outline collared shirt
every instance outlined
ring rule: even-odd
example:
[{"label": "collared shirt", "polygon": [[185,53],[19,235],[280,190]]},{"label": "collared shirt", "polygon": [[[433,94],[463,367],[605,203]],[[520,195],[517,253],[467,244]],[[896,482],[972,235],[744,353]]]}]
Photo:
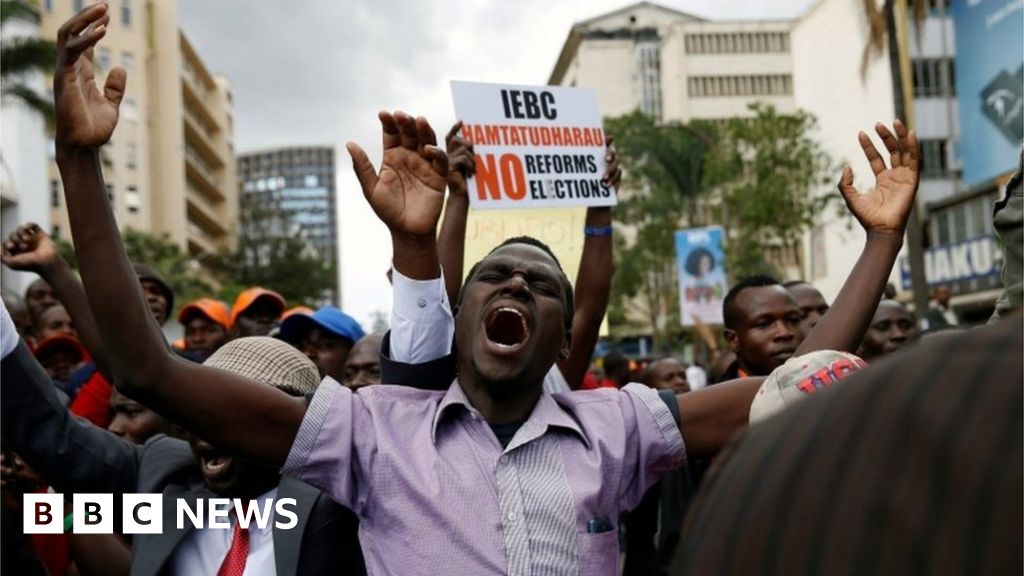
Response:
[{"label": "collared shirt", "polygon": [[361,541],[369,572],[385,574],[617,574],[618,564],[618,516],[638,503],[646,490],[664,473],[685,462],[685,447],[674,417],[655,391],[635,383],[622,389],[543,395],[508,447],[503,450],[486,421],[469,402],[457,380],[445,393],[384,385],[361,388],[356,394],[327,378],[315,394],[282,471],[317,487],[359,515]]},{"label": "collared shirt", "polygon": [[[187,576],[203,574],[216,575],[230,548],[237,519],[231,514],[231,529],[195,529],[183,539],[176,549],[171,560],[171,573],[177,576]],[[273,535],[274,512],[270,512],[270,519],[263,528],[258,527],[254,520],[249,523],[249,550],[243,576],[276,576]],[[273,508],[277,493],[276,487],[253,500],[253,506],[258,506],[259,510],[263,510],[267,507]]]}]

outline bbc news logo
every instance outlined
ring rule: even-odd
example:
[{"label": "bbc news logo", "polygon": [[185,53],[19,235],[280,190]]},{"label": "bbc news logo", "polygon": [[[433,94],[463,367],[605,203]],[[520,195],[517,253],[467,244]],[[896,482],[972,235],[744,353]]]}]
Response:
[{"label": "bbc news logo", "polygon": [[[242,527],[246,529],[253,526],[264,529],[272,523],[275,529],[292,529],[298,524],[295,498],[267,499],[260,503],[241,499],[216,498],[189,500],[176,499],[174,511],[165,511],[163,494],[122,494],[120,534],[158,534],[164,531],[164,513],[173,513],[177,530],[190,526],[197,529],[232,529],[232,515]],[[56,534],[65,532],[70,528],[71,532],[83,534],[111,534],[115,532],[115,517],[114,494],[73,494],[70,526],[66,526],[65,497],[61,494],[24,494],[23,529],[25,534]]]}]

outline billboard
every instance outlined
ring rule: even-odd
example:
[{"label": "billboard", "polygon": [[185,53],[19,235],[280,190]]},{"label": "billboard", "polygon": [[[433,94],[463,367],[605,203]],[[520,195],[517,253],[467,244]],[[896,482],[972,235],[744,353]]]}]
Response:
[{"label": "billboard", "polygon": [[953,0],[952,7],[956,48],[955,76],[960,114],[960,155],[963,160],[963,179],[968,186],[982,184],[993,178],[1016,168],[1024,135],[1024,29],[1024,0]]},{"label": "billboard", "polygon": [[679,279],[680,306],[681,322],[683,326],[693,326],[698,318],[703,324],[723,324],[722,302],[728,290],[725,269],[725,259],[723,245],[723,229],[718,226],[703,228],[695,228],[680,230],[675,233],[675,240]]},{"label": "billboard", "polygon": [[[933,247],[925,252],[925,276],[929,286],[934,286],[1000,275],[1002,254],[997,240],[994,235],[987,235],[960,242]],[[912,290],[912,284],[908,259],[904,257],[900,259],[901,285],[904,290]]]}]

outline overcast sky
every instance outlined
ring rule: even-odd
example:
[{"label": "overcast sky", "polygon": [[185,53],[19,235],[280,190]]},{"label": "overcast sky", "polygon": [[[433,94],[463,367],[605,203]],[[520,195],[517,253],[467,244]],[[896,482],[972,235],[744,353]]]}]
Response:
[{"label": "overcast sky", "polygon": [[[630,4],[619,0],[431,0],[295,0],[288,2],[261,0],[179,0],[180,24],[211,71],[228,76],[234,91],[236,149],[241,152],[283,145],[335,145],[337,153],[343,308],[368,328],[373,311],[390,311],[391,293],[384,274],[390,263],[390,240],[386,230],[366,204],[351,172],[345,141],[361,143],[377,164],[380,157],[380,131],[376,111],[399,109],[428,118],[441,135],[455,121],[448,82],[452,79],[520,84],[545,84],[572,24]],[[814,0],[693,0],[659,2],[665,6],[710,19],[792,18],[802,13]]]}]

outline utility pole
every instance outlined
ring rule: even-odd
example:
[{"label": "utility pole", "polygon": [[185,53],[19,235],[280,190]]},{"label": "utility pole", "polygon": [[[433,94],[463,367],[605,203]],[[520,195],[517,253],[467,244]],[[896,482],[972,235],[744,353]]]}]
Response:
[{"label": "utility pole", "polygon": [[[890,50],[890,59],[896,95],[895,107],[897,115],[909,129],[915,129],[912,76],[908,37],[909,25],[907,0],[892,0],[886,13]],[[916,199],[907,226],[907,248],[915,312],[920,320],[928,310],[929,290],[925,274],[924,259],[922,206],[920,200]]]}]

